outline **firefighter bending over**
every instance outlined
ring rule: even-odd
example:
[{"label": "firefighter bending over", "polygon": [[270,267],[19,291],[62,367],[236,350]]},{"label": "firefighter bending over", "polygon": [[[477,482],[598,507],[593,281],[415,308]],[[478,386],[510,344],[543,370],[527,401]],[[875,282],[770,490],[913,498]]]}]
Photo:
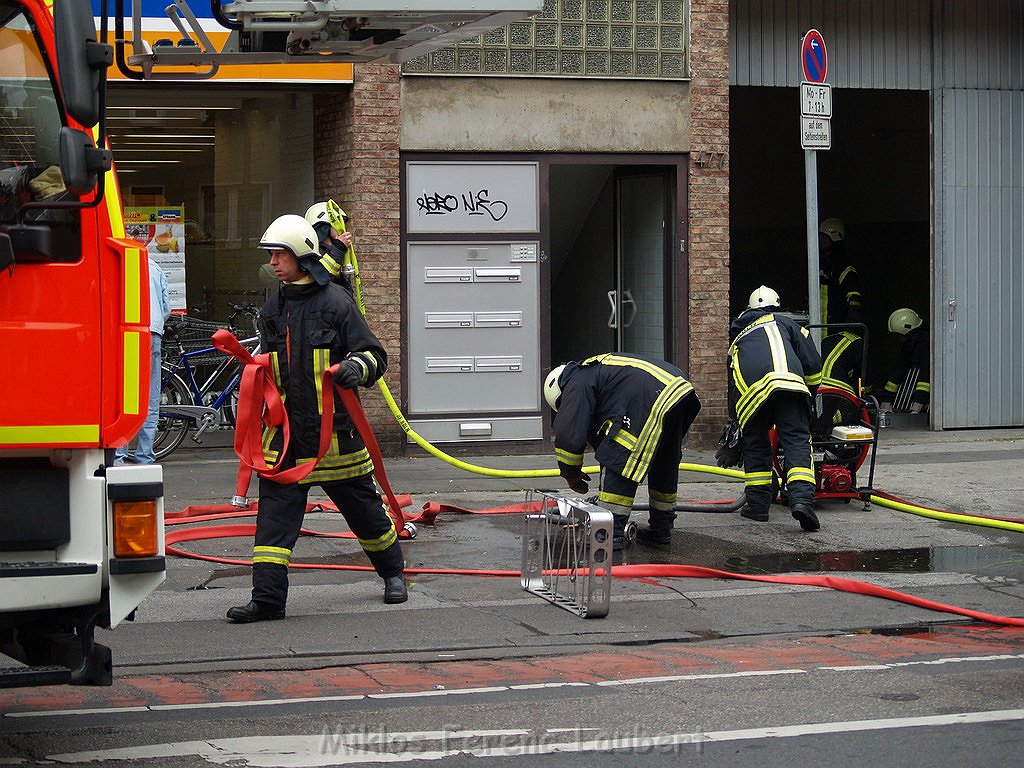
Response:
[{"label": "firefighter bending over", "polygon": [[[282,285],[261,310],[258,323],[262,352],[270,354],[277,386],[283,394],[292,436],[282,469],[315,458],[320,451],[320,377],[327,368],[339,363],[334,382],[344,388],[369,387],[383,375],[388,356],[345,289],[331,282],[331,274],[321,260],[316,233],[301,215],[283,215],[271,223],[258,246],[270,252],[270,264]],[[329,450],[312,472],[298,482],[283,484],[262,476],[259,481],[259,505],[254,543],[252,602],[228,610],[228,619],[241,623],[284,618],[288,587],[288,567],[301,527],[310,485],[319,485],[341,512],[379,576],[384,580],[384,603],[401,603],[407,599],[403,557],[394,524],[387,514],[373,480],[371,458],[337,393],[331,392],[335,398],[334,432]],[[275,428],[266,429],[263,442],[267,463],[278,462],[284,435]]]},{"label": "firefighter bending over", "polygon": [[821,358],[807,330],[788,317],[778,314],[780,299],[775,290],[762,286],[751,293],[748,306],[731,324],[730,335],[733,340],[729,349],[729,409],[741,428],[746,500],[741,516],[762,523],[769,519],[769,508],[773,500],[772,483],[773,456],[769,431],[776,426],[779,447],[784,457],[785,482],[791,513],[805,531],[818,531],[819,523],[814,511],[815,476],[810,446],[811,406],[821,379]]},{"label": "firefighter bending over", "polygon": [[586,444],[593,446],[596,460],[601,468],[600,487],[596,503],[614,515],[613,549],[623,549],[626,530],[638,485],[647,476],[650,500],[650,527],[639,532],[641,538],[652,543],[669,544],[674,521],[681,443],[701,407],[697,395],[678,367],[664,361],[638,355],[609,353],[558,366],[546,376],[543,389],[546,401],[554,411],[555,451],[560,473],[571,489],[582,495],[588,493],[590,477],[582,472]]}]

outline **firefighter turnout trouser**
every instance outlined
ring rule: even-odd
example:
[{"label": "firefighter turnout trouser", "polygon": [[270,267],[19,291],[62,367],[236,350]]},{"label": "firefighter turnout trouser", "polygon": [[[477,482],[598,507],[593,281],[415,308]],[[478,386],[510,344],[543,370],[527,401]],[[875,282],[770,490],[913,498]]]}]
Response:
[{"label": "firefighter turnout trouser", "polygon": [[[259,478],[260,495],[253,553],[253,586],[252,597],[254,601],[283,607],[286,603],[288,588],[288,566],[302,526],[310,484],[279,484],[265,478]],[[320,487],[337,506],[378,574],[383,578],[402,574],[404,561],[393,522],[386,511],[371,474],[354,478],[320,483]]]},{"label": "firefighter turnout trouser", "polygon": [[[701,407],[695,396],[687,396],[666,413],[662,425],[662,432],[649,466],[647,477],[650,501],[649,523],[652,528],[672,529],[675,518],[679,465],[682,455],[682,442]],[[625,477],[609,467],[602,467],[598,505],[613,512],[617,533],[622,531],[631,513],[639,483]]]},{"label": "firefighter turnout trouser", "polygon": [[784,459],[783,468],[790,507],[796,502],[814,503],[815,480],[810,443],[810,413],[808,396],[797,392],[777,391],[768,397],[763,404],[750,418],[742,429],[742,439],[746,502],[749,509],[757,511],[767,511],[772,501],[772,480],[773,458],[769,434],[773,425],[777,428],[778,448]]}]

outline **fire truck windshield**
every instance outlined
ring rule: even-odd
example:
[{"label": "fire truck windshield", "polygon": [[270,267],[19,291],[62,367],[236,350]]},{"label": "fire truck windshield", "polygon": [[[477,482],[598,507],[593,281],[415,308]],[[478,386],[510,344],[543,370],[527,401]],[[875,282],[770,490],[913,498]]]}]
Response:
[{"label": "fire truck windshield", "polygon": [[26,202],[51,199],[64,195],[65,189],[59,166],[59,134],[62,122],[53,88],[50,72],[31,23],[19,5],[0,0],[0,124],[0,223],[14,222],[21,206]]}]

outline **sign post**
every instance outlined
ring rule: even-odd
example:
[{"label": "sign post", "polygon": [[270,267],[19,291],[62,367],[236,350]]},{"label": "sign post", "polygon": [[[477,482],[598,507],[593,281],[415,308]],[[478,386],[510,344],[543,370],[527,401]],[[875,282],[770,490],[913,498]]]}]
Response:
[{"label": "sign post", "polygon": [[[801,119],[801,145],[805,153],[805,180],[806,198],[808,317],[810,325],[820,325],[825,319],[821,318],[819,268],[817,174],[816,151],[831,149],[831,122],[832,111],[831,86],[825,82],[828,71],[828,56],[824,38],[818,30],[812,28],[802,37],[800,57],[803,79],[800,85]],[[820,347],[821,329],[814,329],[812,333],[816,346]]]}]

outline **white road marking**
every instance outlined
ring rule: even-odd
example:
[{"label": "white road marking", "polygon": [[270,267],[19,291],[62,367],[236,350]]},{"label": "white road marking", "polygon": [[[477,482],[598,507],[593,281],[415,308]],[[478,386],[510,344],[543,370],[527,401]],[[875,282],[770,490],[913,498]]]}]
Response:
[{"label": "white road marking", "polygon": [[[870,731],[1024,720],[1024,708],[985,712],[970,712],[942,715],[788,725],[722,731],[645,735],[635,733],[623,736],[591,737],[592,729],[580,730],[575,740],[552,741],[551,736],[563,737],[565,729],[535,734],[521,730],[344,734],[262,736],[169,743],[51,755],[48,759],[57,763],[76,764],[113,760],[163,759],[195,755],[216,765],[245,765],[251,768],[314,768],[445,759],[456,756],[489,757],[618,751],[665,752],[712,743]],[[421,748],[437,742],[442,748]],[[588,739],[581,739],[586,730]]]},{"label": "white road marking", "polygon": [[449,689],[443,688],[404,692],[341,695],[241,701],[229,701],[98,708],[19,711],[1,713],[4,718],[59,717],[90,715],[110,715],[141,712],[204,709],[217,709],[372,700],[429,698],[443,696],[478,694],[565,687],[603,687],[715,679],[719,680],[786,675],[809,674],[815,672],[846,672],[885,671],[897,668],[921,665],[940,665],[1024,659],[1024,653],[966,657],[946,657],[941,659],[844,666],[823,666],[809,669],[795,668],[764,670],[748,670],[725,673],[698,673],[679,675],[609,680],[594,682],[558,682]]}]

